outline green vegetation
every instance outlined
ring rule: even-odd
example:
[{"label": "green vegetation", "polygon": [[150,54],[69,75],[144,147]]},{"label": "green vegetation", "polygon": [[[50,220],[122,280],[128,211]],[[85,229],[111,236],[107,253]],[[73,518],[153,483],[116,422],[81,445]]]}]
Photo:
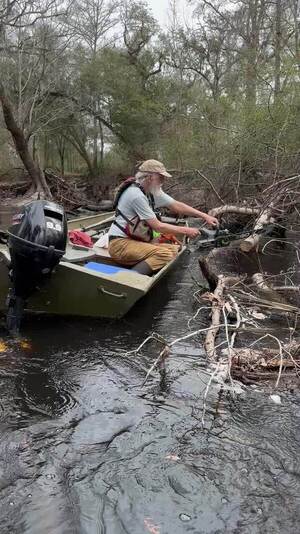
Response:
[{"label": "green vegetation", "polygon": [[[92,180],[100,180],[104,176],[130,172],[137,161],[152,157],[164,160],[169,168],[179,170],[200,169],[219,185],[227,181],[238,183],[240,187],[261,182],[266,175],[275,177],[299,170],[300,76],[300,10],[297,0],[241,0],[228,2],[201,0],[192,2],[194,12],[190,27],[180,21],[175,5],[171,3],[168,28],[160,28],[145,3],[96,0],[76,0],[69,5],[53,0],[22,0],[16,4],[13,0],[4,0],[0,12],[1,75],[0,82],[0,99],[4,113],[0,120],[0,157],[1,173],[11,166],[20,166],[17,152],[28,171],[32,157],[36,168],[53,167],[61,173],[85,173]],[[13,133],[12,116],[18,129]],[[25,143],[23,149],[19,147],[22,136]]]}]

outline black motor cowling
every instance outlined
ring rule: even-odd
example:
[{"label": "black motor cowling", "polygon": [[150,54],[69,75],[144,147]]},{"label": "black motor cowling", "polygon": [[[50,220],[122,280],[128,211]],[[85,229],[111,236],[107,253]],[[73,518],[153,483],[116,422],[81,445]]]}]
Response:
[{"label": "black motor cowling", "polygon": [[55,203],[43,200],[37,200],[29,203],[21,208],[19,212],[13,216],[13,223],[8,232],[8,242],[11,258],[11,269],[10,273],[12,284],[8,297],[7,327],[12,332],[18,332],[24,306],[27,299],[51,273],[53,269],[64,255],[67,241],[67,222],[63,208]]}]

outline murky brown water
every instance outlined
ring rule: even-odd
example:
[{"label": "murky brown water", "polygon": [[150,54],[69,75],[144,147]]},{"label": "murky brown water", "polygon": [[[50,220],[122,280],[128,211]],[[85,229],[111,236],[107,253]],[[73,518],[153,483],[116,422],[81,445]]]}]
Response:
[{"label": "murky brown water", "polygon": [[187,267],[197,270],[195,255],[187,255],[173,273],[164,281],[122,321],[112,322],[82,320],[32,319],[23,326],[28,345],[15,344],[3,334],[0,357],[0,496],[1,534],[124,534],[239,533],[299,533],[300,475],[300,394],[281,394],[282,403],[278,406],[265,394],[250,387],[234,400],[213,384],[207,402],[205,430],[201,428],[203,397],[208,378],[205,372],[205,358],[198,339],[192,339],[175,347],[169,361],[166,382],[162,384],[156,371],[143,388],[142,382],[157,353],[155,346],[147,347],[139,357],[124,357],[124,351],[134,349],[153,330],[171,340],[187,332],[187,320],[195,311],[191,297],[194,286]]}]

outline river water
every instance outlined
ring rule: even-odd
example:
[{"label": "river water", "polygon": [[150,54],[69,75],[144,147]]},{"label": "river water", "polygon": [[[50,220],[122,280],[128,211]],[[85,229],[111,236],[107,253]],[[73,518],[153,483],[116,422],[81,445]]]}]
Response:
[{"label": "river water", "polygon": [[[145,375],[158,353],[159,347],[153,344],[145,348],[140,356],[124,356],[125,352],[135,349],[153,330],[171,340],[187,333],[187,321],[195,311],[191,296],[195,288],[189,270],[198,273],[195,256],[187,254],[172,273],[125,318],[117,322],[33,318],[25,323],[23,332],[26,341],[15,343],[3,334],[0,344],[0,494],[1,534],[109,534],[252,533],[299,533],[300,507],[300,395],[296,392],[281,393],[281,404],[275,404],[268,394],[250,387],[234,399],[213,383],[208,394],[204,430],[201,425],[204,393],[209,377],[205,370],[205,358],[199,339],[191,339],[175,346],[167,364],[167,378],[162,382],[156,370],[143,387]],[[199,328],[202,319],[198,319],[190,325]]]}]

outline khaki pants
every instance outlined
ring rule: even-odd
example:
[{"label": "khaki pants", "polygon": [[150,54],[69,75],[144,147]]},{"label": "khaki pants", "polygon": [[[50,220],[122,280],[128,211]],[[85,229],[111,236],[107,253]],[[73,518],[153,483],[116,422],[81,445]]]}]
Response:
[{"label": "khaki pants", "polygon": [[109,244],[109,252],[112,258],[118,263],[129,266],[132,266],[142,261],[145,261],[153,271],[159,270],[177,256],[180,247],[178,245],[166,244],[154,244],[141,242],[127,238],[112,239]]}]

